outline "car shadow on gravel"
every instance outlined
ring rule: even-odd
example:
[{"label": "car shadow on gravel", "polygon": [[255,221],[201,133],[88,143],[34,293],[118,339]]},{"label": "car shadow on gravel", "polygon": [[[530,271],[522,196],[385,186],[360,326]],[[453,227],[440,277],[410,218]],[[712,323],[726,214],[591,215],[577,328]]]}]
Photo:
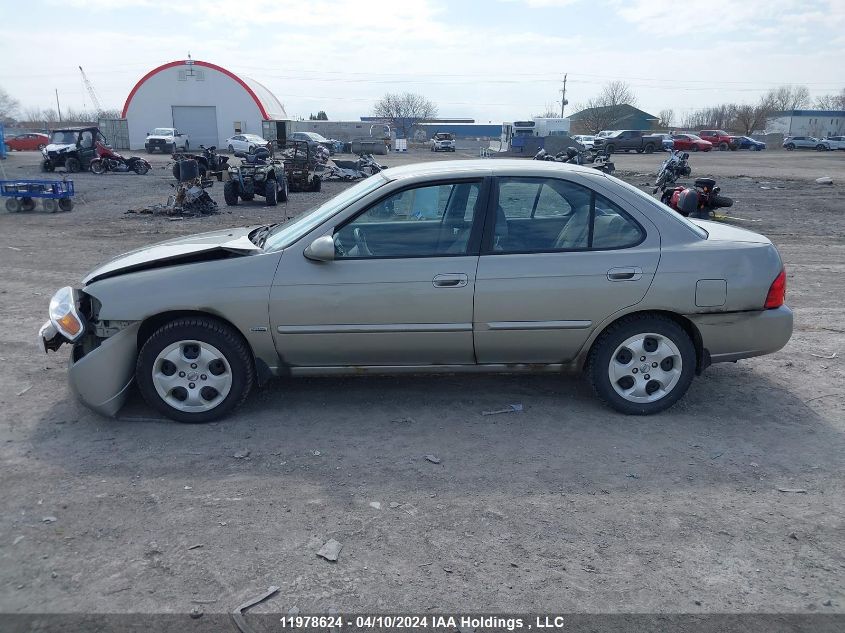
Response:
[{"label": "car shadow on gravel", "polygon": [[[777,482],[760,483],[769,471],[785,485],[836,467],[845,446],[840,433],[798,398],[750,368],[739,366],[716,366],[697,379],[686,397],[670,411],[655,416],[633,417],[615,413],[598,402],[584,381],[553,376],[424,376],[296,379],[274,382],[252,394],[245,405],[227,420],[203,425],[184,425],[163,419],[134,394],[117,419],[102,418],[70,399],[56,403],[33,430],[30,455],[68,473],[118,477],[187,475],[209,481],[242,474],[272,477],[295,474],[303,483],[325,488],[327,493],[348,494],[348,488],[339,488],[341,476],[363,478],[372,485],[447,489],[457,485],[478,493],[529,486],[532,492],[573,490],[602,492],[618,486],[691,488],[718,483],[739,487],[772,486]],[[487,414],[513,404],[522,404],[523,412]]]}]

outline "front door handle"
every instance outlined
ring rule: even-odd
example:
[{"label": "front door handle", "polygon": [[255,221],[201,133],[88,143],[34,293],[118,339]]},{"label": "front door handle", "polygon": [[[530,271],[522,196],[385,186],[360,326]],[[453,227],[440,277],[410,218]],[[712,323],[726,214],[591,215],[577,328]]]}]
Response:
[{"label": "front door handle", "polygon": [[612,268],[607,272],[607,279],[610,281],[635,281],[641,279],[642,275],[642,269],[639,267],[618,267]]},{"label": "front door handle", "polygon": [[465,287],[468,282],[468,275],[461,273],[452,273],[450,274],[438,274],[433,278],[432,282],[435,287],[442,288],[448,288]]}]

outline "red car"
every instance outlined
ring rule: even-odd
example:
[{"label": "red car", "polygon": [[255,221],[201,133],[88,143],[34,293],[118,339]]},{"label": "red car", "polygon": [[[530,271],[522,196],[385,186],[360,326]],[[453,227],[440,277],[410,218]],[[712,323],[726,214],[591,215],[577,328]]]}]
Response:
[{"label": "red car", "polygon": [[702,151],[706,152],[712,150],[713,146],[712,143],[693,134],[683,133],[685,134],[676,134],[672,135],[673,149],[678,150],[691,151],[695,152]]},{"label": "red car", "polygon": [[5,139],[5,143],[8,151],[15,150],[19,151],[32,150],[42,150],[49,142],[49,136],[39,133],[26,133]]},{"label": "red car", "polygon": [[737,150],[737,144],[733,137],[723,130],[702,130],[698,133],[701,139],[711,142],[713,146],[718,148],[721,152],[729,149],[733,150]]}]

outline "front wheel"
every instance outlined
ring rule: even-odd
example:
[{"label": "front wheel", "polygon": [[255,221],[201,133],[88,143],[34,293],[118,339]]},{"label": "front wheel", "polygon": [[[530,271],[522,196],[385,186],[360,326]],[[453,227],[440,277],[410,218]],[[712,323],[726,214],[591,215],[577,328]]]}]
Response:
[{"label": "front wheel", "polygon": [[277,202],[277,182],[272,179],[268,179],[265,184],[265,206],[276,206]]},{"label": "front wheel", "polygon": [[238,187],[236,181],[230,180],[225,183],[223,190],[224,195],[224,199],[227,205],[232,206],[236,206],[238,203]]},{"label": "front wheel", "polygon": [[615,149],[615,146],[611,144],[609,144],[606,146],[606,150],[607,154],[611,154],[614,153]]},{"label": "front wheel", "polygon": [[135,162],[133,169],[137,175],[145,175],[149,170],[149,165],[143,161],[139,160]]},{"label": "front wheel", "polygon": [[91,162],[90,166],[90,170],[95,174],[101,174],[105,173],[106,169],[105,163],[101,159],[96,159]]},{"label": "front wheel", "polygon": [[231,144],[227,146],[229,147],[227,148],[229,153],[232,154],[234,153],[234,149],[232,145]]},{"label": "front wheel", "polygon": [[790,143],[785,146],[785,149],[789,151],[793,151],[795,148],[796,146],[792,143]]},{"label": "front wheel", "polygon": [[825,151],[828,149],[825,145],[821,144],[818,144],[815,149],[818,151]]},{"label": "front wheel", "polygon": [[312,182],[312,191],[315,192],[320,192],[321,190],[322,181],[320,177],[318,176],[314,176]]},{"label": "front wheel", "polygon": [[653,153],[655,148],[653,144],[649,144],[644,148],[645,154],[649,154]]},{"label": "front wheel", "polygon": [[51,161],[49,160],[44,160],[41,165],[42,171],[48,173],[54,172],[55,168]]},{"label": "front wheel", "polygon": [[203,423],[223,417],[245,400],[255,380],[255,370],[250,350],[240,334],[227,325],[209,317],[188,317],[175,320],[159,328],[142,346],[136,364],[136,380],[143,396],[150,405],[174,420],[187,423]]},{"label": "front wheel", "polygon": [[645,415],[660,412],[672,406],[687,392],[695,373],[696,353],[691,338],[683,328],[670,318],[656,315],[636,315],[623,318],[608,328],[594,344],[588,360],[587,373],[596,395],[616,410],[629,415]]}]

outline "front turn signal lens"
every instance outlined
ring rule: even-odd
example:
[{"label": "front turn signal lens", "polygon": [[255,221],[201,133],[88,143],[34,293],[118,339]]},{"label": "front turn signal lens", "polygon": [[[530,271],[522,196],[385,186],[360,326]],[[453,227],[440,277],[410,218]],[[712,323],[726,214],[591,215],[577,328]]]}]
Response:
[{"label": "front turn signal lens", "polygon": [[52,324],[68,341],[73,342],[81,336],[85,327],[84,322],[78,311],[78,293],[72,287],[63,287],[51,299],[49,309],[49,316]]}]

